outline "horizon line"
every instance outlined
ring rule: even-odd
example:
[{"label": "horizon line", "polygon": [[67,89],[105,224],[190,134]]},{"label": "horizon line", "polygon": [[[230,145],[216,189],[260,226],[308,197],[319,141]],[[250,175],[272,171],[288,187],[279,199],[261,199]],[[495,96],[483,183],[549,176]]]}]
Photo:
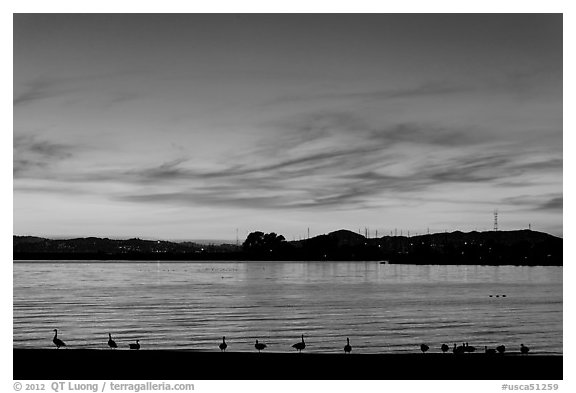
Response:
[{"label": "horizon line", "polygon": [[[13,234],[13,237],[33,237],[51,240],[67,240],[93,238],[116,240],[129,240],[134,239],[146,241],[160,241],[180,243],[185,242],[190,242],[208,244],[225,244],[236,245],[237,240],[232,239],[202,238],[188,239],[184,238],[178,239],[174,238],[168,239],[145,237],[121,236],[62,236],[54,235],[51,237],[47,237],[35,235],[21,235]],[[355,231],[343,228],[337,230],[298,239],[290,240],[286,239],[287,242],[294,241],[304,241],[315,237],[327,235],[337,232],[346,231],[368,239],[378,239],[390,237],[401,237],[408,238],[420,236],[443,234],[444,233],[449,234],[458,232],[463,233],[505,232],[509,232],[526,231],[542,233],[563,239],[563,236],[557,235],[528,228],[505,230],[473,230],[466,232],[461,230],[445,231],[422,233],[414,232],[411,236],[409,230],[407,234],[400,234],[377,236],[367,236],[359,231]],[[265,231],[258,230],[249,232],[261,232],[266,233]],[[272,231],[267,233],[275,233],[284,236],[280,233]]]}]

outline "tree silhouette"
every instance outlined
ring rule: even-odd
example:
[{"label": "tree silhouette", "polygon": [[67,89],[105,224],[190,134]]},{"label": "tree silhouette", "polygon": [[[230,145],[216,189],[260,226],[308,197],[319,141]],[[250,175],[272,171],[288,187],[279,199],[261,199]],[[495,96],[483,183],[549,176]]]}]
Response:
[{"label": "tree silhouette", "polygon": [[282,249],[286,244],[285,236],[279,235],[273,232],[265,234],[261,231],[257,231],[249,234],[244,242],[242,246],[244,251],[253,254],[259,254],[263,255],[275,253]]}]

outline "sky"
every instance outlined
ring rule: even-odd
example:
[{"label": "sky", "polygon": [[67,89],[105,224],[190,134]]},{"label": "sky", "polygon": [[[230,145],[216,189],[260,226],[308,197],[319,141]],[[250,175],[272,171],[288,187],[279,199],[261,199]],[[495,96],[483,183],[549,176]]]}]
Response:
[{"label": "sky", "polygon": [[563,236],[562,130],[562,15],[558,14],[120,14],[15,14],[13,20],[13,227],[14,235],[132,237],[163,239],[235,239],[256,230],[283,234],[288,240],[325,233],[343,228],[380,235],[450,231],[492,230],[497,208],[499,230],[532,229]]}]

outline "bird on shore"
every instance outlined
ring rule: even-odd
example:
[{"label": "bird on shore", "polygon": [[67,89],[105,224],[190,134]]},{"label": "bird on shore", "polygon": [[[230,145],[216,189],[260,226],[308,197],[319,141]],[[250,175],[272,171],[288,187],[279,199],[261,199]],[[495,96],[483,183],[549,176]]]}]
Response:
[{"label": "bird on shore", "polygon": [[489,347],[485,346],[485,353],[488,354],[495,354],[497,353],[496,349],[492,348],[487,348]]},{"label": "bird on shore", "polygon": [[462,344],[462,346],[457,346],[457,344],[454,344],[453,351],[454,354],[462,354],[465,352],[465,348]]},{"label": "bird on shore", "polygon": [[498,352],[498,353],[502,354],[504,353],[506,349],[504,345],[499,345],[501,346],[497,346],[496,349]]},{"label": "bird on shore", "polygon": [[347,343],[344,347],[344,352],[346,353],[350,353],[352,349],[351,344],[350,346],[349,338],[347,338]]},{"label": "bird on shore", "polygon": [[65,347],[66,345],[63,341],[58,338],[57,335],[58,334],[57,329],[54,329],[55,334],[53,340],[53,342],[56,346],[58,350],[61,347]]},{"label": "bird on shore", "polygon": [[468,343],[465,343],[465,347],[464,348],[465,352],[475,352],[476,350],[477,349],[473,346],[469,346]]},{"label": "bird on shore", "polygon": [[129,348],[131,349],[138,350],[140,349],[139,339],[138,341],[137,339],[135,344],[129,344]]},{"label": "bird on shore", "polygon": [[521,353],[524,354],[528,354],[529,350],[530,350],[529,347],[525,346],[523,345],[525,344],[521,344],[520,349]]},{"label": "bird on shore", "polygon": [[429,350],[429,346],[425,344],[421,344],[420,348],[422,352],[423,353],[427,352]]},{"label": "bird on shore", "polygon": [[297,343],[291,346],[294,348],[299,351],[300,354],[301,352],[301,351],[305,349],[306,345],[304,341],[304,336],[302,333],[302,341]]},{"label": "bird on shore", "polygon": [[221,351],[225,351],[227,347],[227,345],[225,341],[225,336],[223,336],[222,339],[222,343],[219,344],[219,349],[220,347]]},{"label": "bird on shore", "polygon": [[256,339],[255,347],[258,351],[260,354],[260,351],[265,349],[267,346],[267,345],[263,343],[259,343],[258,339],[257,341]]},{"label": "bird on shore", "polygon": [[445,353],[449,350],[449,346],[448,345],[444,343],[445,344],[442,344],[440,349],[441,349],[443,353]]},{"label": "bird on shore", "polygon": [[112,333],[109,333],[109,337],[108,344],[110,348],[117,348],[117,346],[116,342],[112,339],[111,334]]}]

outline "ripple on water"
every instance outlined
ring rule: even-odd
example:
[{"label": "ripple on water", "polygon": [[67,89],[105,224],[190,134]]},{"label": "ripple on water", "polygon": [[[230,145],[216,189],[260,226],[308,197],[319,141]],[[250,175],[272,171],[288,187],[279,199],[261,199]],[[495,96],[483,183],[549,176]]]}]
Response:
[{"label": "ripple on water", "polygon": [[[503,343],[512,348],[528,342],[535,352],[562,353],[562,267],[423,266],[381,265],[376,262],[286,263],[278,262],[217,263],[205,262],[183,263],[28,263],[14,263],[14,320],[13,325],[14,347],[52,347],[53,328],[59,328],[59,336],[72,348],[106,348],[110,331],[121,348],[139,338],[143,349],[192,349],[215,350],[224,334],[231,351],[252,351],[256,338],[267,343],[271,352],[293,351],[291,347],[304,333],[308,352],[340,352],[349,336],[355,352],[416,352],[424,341],[434,351],[439,351],[440,344],[468,342],[478,347]],[[506,298],[489,298],[488,294],[507,294]]]}]

